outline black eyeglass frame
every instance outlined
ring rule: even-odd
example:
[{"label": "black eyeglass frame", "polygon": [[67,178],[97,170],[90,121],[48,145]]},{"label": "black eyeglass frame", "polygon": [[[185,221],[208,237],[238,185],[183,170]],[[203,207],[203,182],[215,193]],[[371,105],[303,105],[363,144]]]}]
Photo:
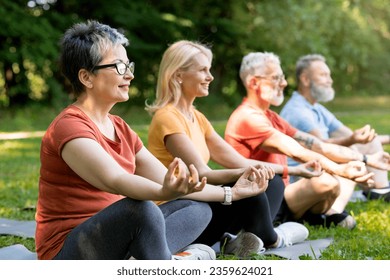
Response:
[{"label": "black eyeglass frame", "polygon": [[[128,68],[133,75],[134,73],[135,68],[135,64],[134,62],[130,62],[127,64],[123,62],[118,62],[116,63],[108,64],[98,65],[93,67],[92,71],[99,70],[97,69],[102,69],[111,67],[115,67],[118,74],[121,75],[125,75],[127,71]],[[120,64],[124,64],[125,66],[125,70],[122,74],[119,70],[118,65]]]}]

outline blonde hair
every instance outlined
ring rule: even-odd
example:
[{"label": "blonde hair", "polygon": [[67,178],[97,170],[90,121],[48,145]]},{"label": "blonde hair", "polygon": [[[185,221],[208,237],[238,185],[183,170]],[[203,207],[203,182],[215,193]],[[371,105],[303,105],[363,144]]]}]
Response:
[{"label": "blonde hair", "polygon": [[200,53],[205,54],[211,63],[212,59],[212,53],[209,47],[201,43],[184,40],[180,40],[169,46],[168,48],[164,53],[159,68],[156,90],[156,99],[153,104],[150,105],[146,104],[145,110],[151,114],[170,103],[176,105],[181,95],[181,87],[179,82],[176,78],[177,71],[188,69],[193,63],[193,57]]}]

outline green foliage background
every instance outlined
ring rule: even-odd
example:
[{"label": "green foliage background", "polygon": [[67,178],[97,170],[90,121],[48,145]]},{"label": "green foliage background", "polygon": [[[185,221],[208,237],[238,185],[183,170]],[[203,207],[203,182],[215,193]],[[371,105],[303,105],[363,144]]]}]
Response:
[{"label": "green foliage background", "polygon": [[295,86],[294,65],[299,56],[309,53],[320,53],[325,55],[333,72],[334,86],[340,95],[387,95],[387,81],[390,77],[389,32],[390,5],[384,0],[329,0],[325,1],[309,0],[183,0],[169,1],[151,0],[143,1],[125,0],[119,1],[91,0],[0,0],[0,106],[9,108],[29,106],[32,102],[59,108],[69,103],[69,89],[57,69],[58,44],[61,34],[74,23],[94,19],[122,30],[131,41],[128,53],[129,58],[136,62],[136,76],[131,89],[131,100],[126,106],[143,106],[146,100],[153,100],[158,65],[163,52],[169,44],[181,39],[195,40],[211,45],[214,55],[212,71],[215,79],[210,90],[212,95],[206,100],[199,100],[210,106],[223,103],[232,108],[238,103],[243,92],[237,73],[242,56],[251,51],[270,51],[279,55],[289,82],[288,95]]},{"label": "green foliage background", "polygon": [[[123,0],[119,1],[93,0],[0,0],[0,131],[44,131],[61,108],[70,102],[69,89],[57,68],[58,41],[65,30],[75,23],[92,19],[108,24],[123,31],[131,43],[128,49],[128,57],[136,63],[135,79],[132,83],[130,102],[115,106],[115,113],[121,115],[146,141],[149,117],[143,109],[145,100],[153,100],[158,67],[162,54],[169,44],[181,39],[195,40],[211,45],[214,55],[212,71],[215,79],[211,85],[209,98],[197,100],[198,106],[211,119],[218,132],[223,133],[226,120],[232,110],[239,102],[244,91],[237,75],[242,56],[251,51],[267,51],[279,54],[289,85],[285,93],[289,94],[295,87],[294,69],[296,60],[302,55],[309,53],[319,53],[325,55],[333,73],[334,84],[338,97],[329,106],[353,129],[370,122],[379,133],[389,134],[389,103],[388,81],[390,77],[390,30],[390,6],[387,0],[220,0]],[[0,216],[24,220],[33,220],[37,195],[37,182],[39,174],[39,138],[0,141]],[[372,201],[368,203],[354,203],[347,205],[358,221],[358,228],[351,232],[338,228],[326,229],[310,228],[310,239],[333,237],[336,241],[323,254],[323,259],[389,259],[390,222],[388,204],[380,201]],[[0,247],[21,243],[25,244],[30,250],[35,250],[34,240],[0,235]]]}]

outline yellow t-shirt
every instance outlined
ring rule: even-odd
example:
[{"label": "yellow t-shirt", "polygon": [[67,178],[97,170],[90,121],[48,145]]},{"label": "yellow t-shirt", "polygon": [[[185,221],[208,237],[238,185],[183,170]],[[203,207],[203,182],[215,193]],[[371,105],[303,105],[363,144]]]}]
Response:
[{"label": "yellow t-shirt", "polygon": [[206,164],[209,162],[210,156],[209,150],[206,143],[206,139],[214,130],[211,124],[202,113],[195,109],[194,110],[194,120],[193,122],[187,119],[177,108],[170,104],[155,112],[149,129],[148,140],[148,150],[162,162],[166,167],[171,163],[174,158],[166,148],[164,140],[166,136],[179,133],[182,134],[186,134],[191,140]]}]

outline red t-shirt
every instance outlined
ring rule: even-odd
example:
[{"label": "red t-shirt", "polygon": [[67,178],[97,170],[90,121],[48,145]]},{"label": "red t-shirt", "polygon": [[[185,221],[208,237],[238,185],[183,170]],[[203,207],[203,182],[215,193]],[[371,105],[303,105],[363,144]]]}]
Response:
[{"label": "red t-shirt", "polygon": [[39,192],[36,216],[37,227],[36,232],[36,249],[39,259],[52,259],[60,250],[67,235],[72,229],[104,208],[123,198],[122,196],[102,191],[89,184],[75,173],[65,162],[61,156],[62,149],[67,142],[76,138],[89,138],[98,142],[128,173],[135,174],[135,154],[144,146],[137,134],[118,116],[109,115],[114,125],[118,141],[113,141],[105,137],[87,115],[75,106],[71,105],[62,111],[51,124],[47,130],[42,140],[40,156],[41,162],[39,185]]},{"label": "red t-shirt", "polygon": [[[277,131],[279,131],[291,137],[298,131],[276,113],[270,110],[266,110],[264,111],[250,104],[250,103],[245,97],[240,106],[236,108],[228,120],[225,132],[225,140],[237,150],[242,155],[247,158],[268,162],[284,165],[287,165],[287,155],[276,153],[270,153],[261,149],[260,145]],[[284,180],[286,185],[288,184],[288,177]]]}]

